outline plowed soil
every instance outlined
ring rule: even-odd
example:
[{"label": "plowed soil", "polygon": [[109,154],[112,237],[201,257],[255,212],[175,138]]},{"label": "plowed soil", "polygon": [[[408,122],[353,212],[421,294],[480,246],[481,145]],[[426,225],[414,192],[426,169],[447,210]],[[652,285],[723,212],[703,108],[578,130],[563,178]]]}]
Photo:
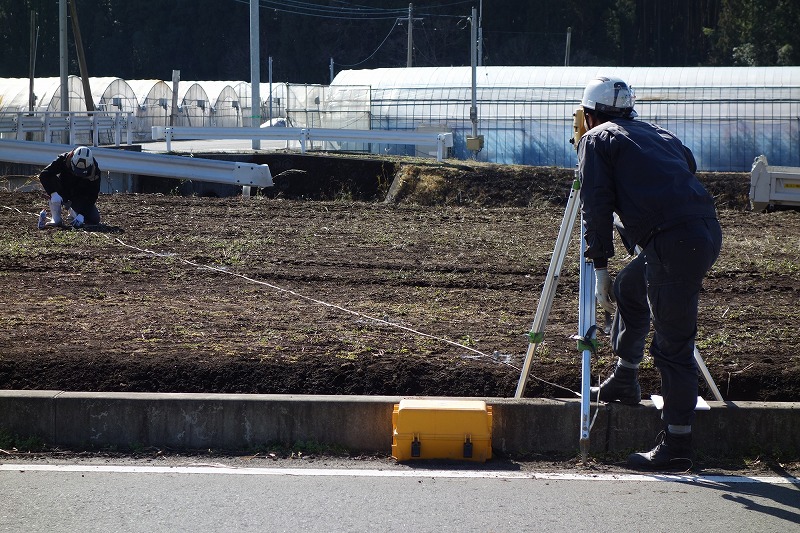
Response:
[{"label": "plowed soil", "polygon": [[[159,194],[104,194],[98,203],[105,225],[78,230],[37,230],[35,217],[45,204],[41,192],[0,191],[0,388],[113,391],[478,396],[513,396],[528,343],[527,335],[539,300],[572,178],[571,170],[472,164],[440,165],[397,163],[393,183],[378,184],[376,193],[366,198],[342,187],[334,194],[313,196],[313,172],[289,172],[276,178],[276,188],[256,191],[254,196],[221,198]],[[747,210],[748,174],[707,174],[700,177],[716,197],[725,240],[722,255],[704,283],[697,344],[725,400],[800,401],[800,354],[797,340],[800,294],[800,210],[755,213]],[[580,388],[580,355],[571,337],[577,329],[578,256],[577,223],[548,322],[545,340],[534,360],[526,397],[570,397]],[[608,374],[616,361],[602,335],[592,374]],[[659,393],[659,376],[648,356],[641,374],[644,394]],[[611,263],[612,272],[625,265],[620,254]],[[292,194],[301,181],[304,195]],[[712,399],[701,378],[702,394]]]}]

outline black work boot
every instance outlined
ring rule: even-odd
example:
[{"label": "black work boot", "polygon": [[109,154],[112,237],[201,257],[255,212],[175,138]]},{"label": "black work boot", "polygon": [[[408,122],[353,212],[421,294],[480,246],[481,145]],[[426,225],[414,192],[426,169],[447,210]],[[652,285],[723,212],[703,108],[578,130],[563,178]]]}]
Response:
[{"label": "black work boot", "polygon": [[641,389],[638,380],[638,368],[629,368],[617,365],[613,374],[597,387],[591,387],[590,392],[590,401],[597,401],[599,396],[599,400],[606,402],[616,401],[628,405],[636,405],[640,403],[641,399]]},{"label": "black work boot", "polygon": [[691,467],[691,449],[692,437],[691,433],[678,435],[670,433],[665,430],[660,433],[658,443],[651,451],[631,454],[626,459],[629,467],[641,469],[686,468]]}]

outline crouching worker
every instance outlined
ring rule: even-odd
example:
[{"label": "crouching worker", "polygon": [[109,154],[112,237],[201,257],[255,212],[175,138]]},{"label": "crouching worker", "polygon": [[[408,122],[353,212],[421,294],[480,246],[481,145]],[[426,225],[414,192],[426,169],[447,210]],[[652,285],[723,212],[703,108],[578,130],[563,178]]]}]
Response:
[{"label": "crouching worker", "polygon": [[95,225],[100,223],[100,214],[96,206],[101,184],[99,167],[89,148],[85,146],[79,146],[69,152],[61,154],[40,173],[39,180],[49,197],[50,219],[45,221],[44,216],[40,217],[39,227],[63,226],[62,207],[69,209],[70,223],[75,228],[88,224]]}]

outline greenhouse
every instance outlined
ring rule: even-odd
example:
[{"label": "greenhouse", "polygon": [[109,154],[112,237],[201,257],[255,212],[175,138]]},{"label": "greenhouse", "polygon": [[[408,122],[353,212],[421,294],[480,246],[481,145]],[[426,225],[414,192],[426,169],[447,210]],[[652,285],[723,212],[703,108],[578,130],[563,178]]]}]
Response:
[{"label": "greenhouse", "polygon": [[[29,78],[8,78],[0,80],[0,112],[20,112],[29,110]],[[33,111],[56,111],[60,109],[61,96],[60,91],[61,84],[59,77],[51,77],[47,78],[38,78],[34,79],[33,93],[34,99]],[[68,79],[68,91],[70,103],[76,110],[85,109],[81,79],[71,75]]]},{"label": "greenhouse", "polygon": [[259,87],[262,104],[261,116],[264,122],[268,122],[277,119],[284,119],[287,117],[288,91],[289,84],[285,83],[261,83]]},{"label": "greenhouse", "polygon": [[177,118],[173,125],[177,126],[200,127],[206,127],[210,126],[209,114],[211,110],[208,95],[200,83],[195,82],[181,81],[179,85],[178,96],[178,111]]},{"label": "greenhouse", "polygon": [[[28,78],[12,78],[8,79],[0,79],[0,120],[4,124],[8,122],[6,115],[28,112],[30,108],[30,83]],[[33,86],[33,113],[46,113],[60,110],[61,104],[61,80],[57,76],[47,78],[35,78]],[[70,76],[67,83],[69,104],[76,110],[85,110],[84,93],[81,78],[74,76]],[[29,140],[44,141],[44,133],[34,133]],[[2,131],[0,134],[2,138],[15,136]],[[58,139],[54,137],[47,141],[52,142]]]},{"label": "greenhouse", "polygon": [[[473,92],[471,67],[433,67],[341,71],[330,85],[260,83],[260,125],[284,124],[295,127],[453,132],[454,136],[453,158],[471,158],[494,163],[568,167],[576,165],[576,154],[569,140],[572,134],[572,116],[587,82],[598,75],[623,77],[636,91],[640,119],[655,122],[677,133],[695,154],[701,171],[749,171],[756,156],[765,155],[772,166],[800,166],[800,67],[649,68],[573,67],[477,67],[474,91],[477,110],[477,133],[484,138],[484,148],[478,152],[467,150],[467,138],[473,134],[470,114]],[[169,83],[159,80],[124,80],[117,78],[90,78],[93,100],[99,112],[132,112],[135,142],[147,142],[152,126],[251,127],[253,114],[251,84],[244,81],[181,81],[178,86],[177,113],[171,118],[173,90]],[[15,137],[14,124],[28,113],[29,79],[0,79],[0,136]],[[60,113],[61,97],[59,78],[34,79],[35,113]],[[327,145],[323,148],[426,155],[425,147],[383,146],[375,144]],[[69,106],[73,113],[86,110],[80,77],[68,77]],[[112,132],[101,132],[100,143],[108,142]],[[32,140],[42,140],[43,133],[34,133]]]},{"label": "greenhouse", "polygon": [[135,116],[136,126],[135,138],[137,142],[150,139],[151,126],[165,126],[169,124],[172,97],[173,91],[165,81],[147,79],[145,80],[129,80],[128,83],[133,90],[138,103]]},{"label": "greenhouse", "polygon": [[195,84],[201,87],[209,99],[208,106],[208,118],[210,122],[208,125],[214,127],[241,127],[242,123],[240,110],[238,96],[233,87],[238,82],[226,81],[197,81],[195,82],[184,82]]},{"label": "greenhouse", "polygon": [[[800,67],[661,68],[547,67],[478,67],[476,71],[475,91],[478,115],[478,134],[484,136],[485,148],[476,155],[479,160],[501,163],[570,167],[576,164],[576,154],[569,141],[572,131],[572,115],[587,82],[598,75],[619,76],[636,90],[638,118],[658,123],[675,132],[694,151],[700,169],[712,171],[749,171],[755,157],[764,154],[773,165],[800,166]],[[454,132],[454,156],[461,159],[473,156],[466,148],[466,138],[473,132],[469,114],[472,95],[472,69],[468,67],[433,67],[342,71],[335,78],[331,87],[370,86],[369,112],[371,128],[413,130],[423,128]]]},{"label": "greenhouse", "polygon": [[138,105],[138,100],[134,91],[130,84],[125,80],[118,78],[90,78],[90,85],[92,90],[94,102],[98,110],[128,112],[136,113]]}]

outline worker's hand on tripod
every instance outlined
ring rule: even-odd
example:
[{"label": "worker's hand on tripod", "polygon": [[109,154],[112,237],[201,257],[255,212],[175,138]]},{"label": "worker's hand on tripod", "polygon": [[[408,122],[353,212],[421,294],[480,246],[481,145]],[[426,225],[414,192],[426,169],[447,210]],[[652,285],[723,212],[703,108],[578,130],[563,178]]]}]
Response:
[{"label": "worker's hand on tripod", "polygon": [[615,311],[614,299],[612,287],[613,284],[607,268],[595,268],[596,280],[595,294],[597,301],[604,310],[613,315]]}]

